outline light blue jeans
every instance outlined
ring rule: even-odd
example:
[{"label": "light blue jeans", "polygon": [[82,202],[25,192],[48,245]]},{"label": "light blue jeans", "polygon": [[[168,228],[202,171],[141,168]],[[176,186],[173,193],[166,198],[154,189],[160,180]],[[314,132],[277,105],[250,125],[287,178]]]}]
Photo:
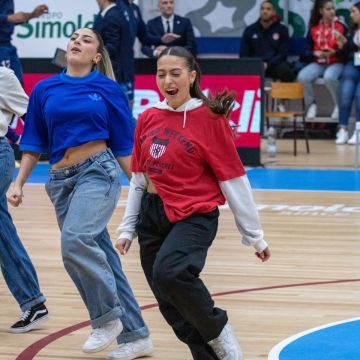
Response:
[{"label": "light blue jeans", "polygon": [[298,74],[297,81],[304,83],[305,95],[305,102],[306,106],[310,106],[315,100],[314,92],[313,88],[313,84],[318,78],[322,76],[324,80],[326,86],[330,93],[332,98],[335,105],[337,105],[338,97],[339,78],[341,77],[344,65],[339,63],[330,65],[326,64],[318,64],[313,62],[304,67]]},{"label": "light blue jeans", "polygon": [[13,150],[4,138],[0,138],[0,143],[0,260],[1,270],[8,287],[23,312],[28,310],[33,306],[44,302],[45,298],[40,291],[37,275],[34,267],[25,249],[20,240],[8,209],[6,197],[6,193],[11,183],[15,167],[15,162]]},{"label": "light blue jeans", "polygon": [[106,226],[116,206],[121,191],[120,166],[109,149],[92,156],[83,162],[67,167],[50,171],[50,179],[46,187],[47,192],[55,208],[57,219],[61,232],[61,247],[64,266],[75,284],[88,310],[93,328],[99,327],[112,320],[120,318],[125,329],[118,338],[119,343],[131,342],[149,336],[149,331],[145,324],[139,307],[127,280],[122,270],[119,258],[112,245]]},{"label": "light blue jeans", "polygon": [[354,66],[353,60],[346,64],[343,72],[342,79],[340,84],[339,107],[339,125],[347,126],[348,124],[353,102],[355,99],[356,115],[356,121],[360,123],[360,66]]}]

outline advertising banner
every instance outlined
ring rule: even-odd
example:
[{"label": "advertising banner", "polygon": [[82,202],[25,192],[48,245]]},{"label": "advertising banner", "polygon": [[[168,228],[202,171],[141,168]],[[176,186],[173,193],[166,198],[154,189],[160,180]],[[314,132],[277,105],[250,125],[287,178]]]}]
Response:
[{"label": "advertising banner", "polygon": [[[216,89],[221,91],[224,87],[236,91],[237,95],[235,105],[230,120],[236,125],[235,129],[237,136],[236,143],[237,147],[256,148],[260,146],[261,107],[260,76],[234,75],[202,75],[201,87],[205,95]],[[163,99],[157,88],[154,75],[137,75],[135,86],[135,94],[133,112],[134,117],[137,119],[138,115],[143,112],[148,108],[153,106],[159,101]],[[36,83],[53,74],[24,74],[25,91],[29,94]],[[21,119],[13,123],[13,125],[17,132],[21,134],[23,125]]]}]

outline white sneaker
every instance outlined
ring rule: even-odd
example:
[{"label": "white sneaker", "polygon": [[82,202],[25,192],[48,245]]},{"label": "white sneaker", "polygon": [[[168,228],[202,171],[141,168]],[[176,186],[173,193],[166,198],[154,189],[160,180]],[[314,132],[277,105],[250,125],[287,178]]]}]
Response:
[{"label": "white sneaker", "polygon": [[282,102],[280,102],[277,107],[278,111],[283,113],[286,112],[286,108],[284,103]]},{"label": "white sneaker", "polygon": [[130,360],[142,357],[151,355],[154,349],[151,339],[148,337],[141,339],[128,343],[120,344],[118,348],[112,352],[107,355],[107,360],[115,360],[119,359],[124,360]]},{"label": "white sneaker", "polygon": [[226,324],[219,336],[215,339],[208,342],[211,347],[219,359],[220,360],[243,360],[243,354],[240,345],[232,328],[229,324]]},{"label": "white sneaker", "polygon": [[[355,130],[353,134],[347,142],[347,144],[354,145],[356,144],[356,132]],[[359,135],[360,137],[360,134]]]},{"label": "white sneaker", "polygon": [[307,111],[306,117],[309,118],[315,118],[317,114],[317,107],[316,103],[312,103],[309,107]]},{"label": "white sneaker", "polygon": [[338,106],[335,106],[331,115],[331,118],[334,119],[338,119],[339,115],[339,110]]},{"label": "white sneaker", "polygon": [[344,144],[348,141],[349,137],[348,131],[346,129],[342,128],[340,128],[337,133],[336,137],[335,144],[340,145],[340,144]]},{"label": "white sneaker", "polygon": [[83,346],[83,351],[86,353],[91,353],[98,352],[106,348],[119,336],[123,329],[123,325],[119,319],[116,319],[105,324],[104,326],[94,329],[91,333]]}]

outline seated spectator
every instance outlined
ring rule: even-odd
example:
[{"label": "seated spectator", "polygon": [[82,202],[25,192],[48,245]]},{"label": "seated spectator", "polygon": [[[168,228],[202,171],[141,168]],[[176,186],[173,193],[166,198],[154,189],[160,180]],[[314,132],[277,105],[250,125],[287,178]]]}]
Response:
[{"label": "seated spectator", "polygon": [[340,34],[338,34],[340,40],[344,45],[344,49],[349,53],[349,60],[346,64],[343,73],[340,85],[339,108],[339,129],[336,140],[336,144],[345,144],[346,142],[349,144],[354,145],[356,141],[355,131],[352,135],[349,140],[348,124],[353,102],[355,99],[356,111],[356,122],[360,122],[360,2],[357,2],[352,6],[350,15],[353,23],[351,30],[351,36],[349,40],[344,37]]},{"label": "seated spectator", "polygon": [[265,76],[285,82],[292,82],[297,76],[287,61],[287,57],[289,53],[289,37],[287,27],[281,23],[279,18],[276,14],[275,7],[271,1],[263,1],[260,8],[260,17],[257,22],[246,27],[241,42],[240,57],[257,57],[262,59],[264,63]]},{"label": "seated spectator", "polygon": [[317,114],[317,107],[314,95],[313,84],[319,77],[323,76],[325,84],[330,93],[335,105],[331,117],[337,120],[338,116],[338,108],[337,104],[339,80],[343,70],[343,63],[345,59],[345,54],[344,50],[340,48],[339,36],[335,36],[336,32],[346,37],[348,36],[348,31],[345,25],[336,18],[335,7],[332,0],[321,0],[315,2],[312,10],[307,37],[307,46],[305,54],[311,62],[300,71],[297,78],[299,82],[304,83],[305,91],[305,102],[308,109],[307,114],[307,118],[315,118]]},{"label": "seated spectator", "polygon": [[158,0],[158,6],[161,16],[156,17],[148,21],[147,26],[150,34],[154,36],[161,36],[167,33],[174,33],[180,36],[179,38],[165,45],[165,44],[156,47],[154,46],[143,45],[141,51],[149,57],[157,57],[167,46],[181,46],[185,48],[195,56],[196,54],[196,45],[195,38],[191,21],[187,18],[179,16],[174,14],[175,0]]}]

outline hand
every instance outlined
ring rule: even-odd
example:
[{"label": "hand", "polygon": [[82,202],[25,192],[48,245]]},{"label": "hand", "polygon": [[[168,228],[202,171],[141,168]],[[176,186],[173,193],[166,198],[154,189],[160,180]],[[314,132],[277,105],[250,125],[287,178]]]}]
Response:
[{"label": "hand", "polygon": [[314,51],[313,54],[315,57],[320,58],[324,58],[324,54],[323,51],[317,50],[318,51]]},{"label": "hand", "polygon": [[116,242],[115,246],[117,250],[118,250],[121,255],[126,255],[126,254],[130,248],[132,243],[133,242],[129,240],[124,238],[119,238]]},{"label": "hand", "polygon": [[7,16],[7,20],[11,23],[16,24],[18,24],[26,22],[30,19],[30,15],[28,12],[24,12],[20,11],[22,12],[17,12],[13,14]]},{"label": "hand", "polygon": [[268,247],[261,252],[256,252],[255,255],[260,259],[261,259],[262,262],[266,262],[271,257],[271,253],[270,252],[269,247]]},{"label": "hand", "polygon": [[168,33],[164,34],[161,38],[161,41],[166,44],[167,44],[175,40],[180,38],[181,36],[177,34],[173,33]]},{"label": "hand", "polygon": [[42,5],[38,5],[30,14],[30,19],[38,17],[44,14],[44,13],[48,13],[49,10],[47,5],[43,4]]},{"label": "hand", "polygon": [[157,46],[155,49],[155,53],[156,57],[158,57],[162,51],[166,49],[168,47],[164,45],[159,45],[161,46]]},{"label": "hand", "polygon": [[268,65],[265,61],[263,64],[264,67],[264,71],[266,71],[268,67]]},{"label": "hand", "polygon": [[345,44],[347,42],[347,38],[340,32],[336,30],[333,30],[333,34],[337,41],[343,44]]},{"label": "hand", "polygon": [[17,207],[22,203],[23,193],[23,191],[21,187],[16,185],[14,185],[9,192],[7,196],[7,200],[12,206]]}]

